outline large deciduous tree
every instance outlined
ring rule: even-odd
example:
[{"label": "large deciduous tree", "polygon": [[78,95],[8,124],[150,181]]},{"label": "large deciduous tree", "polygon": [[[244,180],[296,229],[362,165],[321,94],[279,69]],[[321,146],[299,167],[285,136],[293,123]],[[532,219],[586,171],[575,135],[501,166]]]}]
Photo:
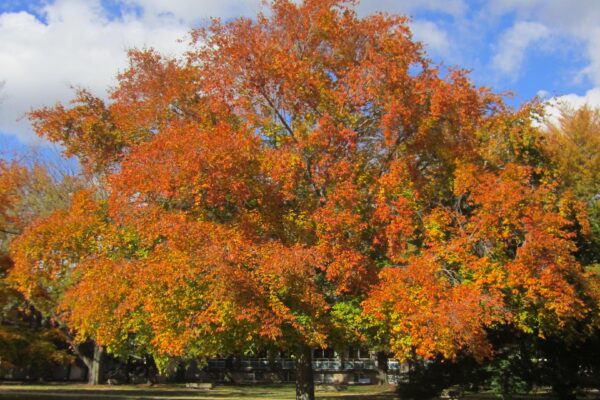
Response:
[{"label": "large deciduous tree", "polygon": [[[587,105],[577,108],[571,108],[564,104],[558,107],[559,115],[549,119],[542,131],[545,140],[543,148],[545,154],[552,163],[558,179],[558,188],[563,194],[564,199],[562,213],[573,221],[571,231],[577,247],[575,256],[584,265],[598,296],[600,277],[600,110]],[[556,392],[563,398],[574,398],[577,389],[595,381],[600,373],[600,327],[597,323],[588,338],[584,336],[576,346],[566,345],[560,339],[542,347],[545,352],[545,357],[552,361],[554,369],[548,373]],[[596,320],[600,313],[596,310]],[[590,379],[589,375],[597,377]]]},{"label": "large deciduous tree", "polygon": [[[82,196],[71,208],[34,225],[15,246],[18,279],[36,288],[40,279],[57,280],[58,311],[83,338],[90,337],[114,351],[133,341],[160,360],[172,356],[210,356],[273,346],[289,351],[296,358],[298,399],[314,399],[310,348],[332,344],[338,338],[365,339],[357,324],[359,320],[400,358],[442,356],[451,358],[463,350],[484,358],[492,354],[485,330],[504,323],[543,335],[590,316],[596,303],[588,293],[588,282],[574,257],[568,219],[560,213],[561,199],[552,180],[540,169],[538,136],[530,121],[534,106],[514,113],[487,89],[475,87],[463,70],[441,70],[427,59],[420,44],[413,41],[405,18],[381,14],[358,18],[350,2],[338,0],[306,0],[301,4],[282,0],[272,2],[268,16],[213,23],[192,32],[189,52],[181,59],[168,59],[150,50],[130,51],[130,66],[121,76],[107,103],[82,90],[70,108],[59,105],[31,113],[38,134],[63,145],[68,155],[78,155],[88,173],[96,175],[107,194]],[[67,240],[56,239],[56,230]]]},{"label": "large deciduous tree", "polygon": [[[545,127],[544,132],[545,142],[543,148],[549,159],[554,163],[561,189],[569,196],[573,196],[588,213],[591,235],[582,234],[582,226],[578,227],[579,259],[588,264],[600,264],[600,110],[587,106],[575,109],[562,105],[559,109],[559,114],[557,120],[549,122]],[[571,213],[577,211],[571,207]]]},{"label": "large deciduous tree", "polygon": [[80,185],[78,179],[67,175],[58,177],[60,171],[45,167],[35,162],[30,168],[22,162],[0,160],[0,373],[7,373],[13,370],[20,370],[30,378],[46,376],[51,367],[72,361],[66,348],[64,334],[52,321],[45,319],[39,311],[24,299],[23,295],[13,288],[7,276],[12,271],[13,261],[8,252],[8,247],[17,236],[21,234],[27,225],[37,218],[49,215],[54,209],[67,207],[70,199],[70,193]]}]

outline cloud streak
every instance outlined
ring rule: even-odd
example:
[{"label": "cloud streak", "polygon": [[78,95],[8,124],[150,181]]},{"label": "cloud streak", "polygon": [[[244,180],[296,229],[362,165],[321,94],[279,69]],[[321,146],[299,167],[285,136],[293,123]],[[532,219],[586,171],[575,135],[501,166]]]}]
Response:
[{"label": "cloud streak", "polygon": [[537,22],[517,22],[507,31],[501,37],[497,52],[492,61],[495,68],[507,75],[513,75],[514,79],[522,67],[527,51],[541,40],[547,38],[550,34],[550,30],[542,24]]},{"label": "cloud streak", "polygon": [[163,52],[174,54],[182,51],[184,46],[176,40],[185,37],[188,28],[172,17],[165,17],[156,25],[143,23],[132,15],[125,15],[121,18],[111,20],[98,2],[84,2],[63,0],[47,6],[42,10],[45,17],[45,22],[26,12],[0,14],[0,81],[4,81],[3,102],[0,108],[0,131],[17,135],[21,140],[30,142],[35,140],[28,122],[19,119],[32,108],[53,104],[59,101],[68,101],[72,96],[71,85],[87,87],[99,95],[103,95],[106,88],[114,83],[114,77],[117,71],[126,67],[126,49],[133,47],[152,46]]}]

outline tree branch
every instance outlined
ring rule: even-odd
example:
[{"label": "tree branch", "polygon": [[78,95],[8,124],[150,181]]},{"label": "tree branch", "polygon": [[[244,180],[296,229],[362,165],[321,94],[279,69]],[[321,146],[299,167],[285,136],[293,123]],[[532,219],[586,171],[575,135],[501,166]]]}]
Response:
[{"label": "tree branch", "polygon": [[18,235],[22,233],[19,231],[3,228],[0,228],[0,233],[10,234],[13,235]]},{"label": "tree branch", "polygon": [[297,139],[293,131],[285,119],[281,114],[271,99],[264,92],[264,91],[259,89],[258,91],[263,97],[267,102],[272,110],[273,110],[278,118],[290,135],[295,142],[297,142]]},{"label": "tree branch", "polygon": [[[299,142],[294,133],[292,129],[287,122],[283,116],[279,111],[271,99],[266,94],[263,90],[259,89],[258,91],[267,102],[269,106],[275,113],[278,118],[292,139],[297,145]],[[324,193],[314,182],[311,169],[311,165],[310,161],[302,154],[306,167],[306,176],[308,180],[316,195],[320,198],[324,197]]]}]

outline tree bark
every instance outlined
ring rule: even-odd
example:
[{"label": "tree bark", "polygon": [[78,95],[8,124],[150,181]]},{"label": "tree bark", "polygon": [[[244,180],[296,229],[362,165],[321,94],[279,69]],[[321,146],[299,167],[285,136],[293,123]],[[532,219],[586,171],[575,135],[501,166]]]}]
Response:
[{"label": "tree bark", "polygon": [[388,362],[388,358],[386,353],[381,351],[377,353],[377,369],[378,375],[377,373],[378,384],[381,385],[385,384],[387,382]]},{"label": "tree bark", "polygon": [[155,362],[153,357],[149,356],[146,356],[145,362],[146,370],[146,383],[152,386],[158,383],[158,369]]},{"label": "tree bark", "polygon": [[299,350],[295,360],[296,368],[296,400],[315,400],[314,387],[314,379],[312,363],[312,351],[310,347],[304,346]]},{"label": "tree bark", "polygon": [[85,364],[88,366],[88,384],[93,385],[97,385],[101,383],[102,379],[102,375],[104,352],[104,348],[94,343],[94,352],[91,361],[90,365]]},{"label": "tree bark", "polygon": [[62,330],[64,334],[64,339],[71,347],[76,356],[78,356],[84,363],[87,369],[87,376],[88,384],[95,385],[100,384],[103,377],[102,374],[104,354],[104,348],[92,341],[87,343],[93,345],[93,353],[92,358],[85,354],[81,344],[77,343],[69,333],[69,329],[57,316],[53,314],[53,321],[55,321]]},{"label": "tree bark", "polygon": [[93,353],[92,358],[86,355],[80,345],[75,343],[67,337],[68,342],[72,345],[73,352],[83,361],[87,369],[86,377],[87,377],[88,384],[94,385],[99,384],[102,378],[101,374],[102,370],[102,365],[104,350],[102,347],[97,345],[98,344],[93,343]]}]

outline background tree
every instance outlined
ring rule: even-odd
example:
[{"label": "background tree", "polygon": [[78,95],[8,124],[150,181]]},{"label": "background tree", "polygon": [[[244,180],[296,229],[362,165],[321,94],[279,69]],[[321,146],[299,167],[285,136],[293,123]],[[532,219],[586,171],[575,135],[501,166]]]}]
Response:
[{"label": "background tree", "polygon": [[[460,384],[466,387],[475,383],[488,387],[507,397],[536,385],[551,386],[561,398],[574,398],[576,388],[588,387],[597,375],[597,367],[592,360],[597,358],[598,312],[598,276],[590,266],[593,214],[587,213],[585,196],[576,196],[572,181],[580,182],[581,171],[553,158],[560,154],[566,156],[547,133],[533,128],[530,121],[538,112],[535,106],[481,127],[477,149],[479,156],[467,167],[458,163],[452,182],[455,192],[445,199],[441,195],[442,210],[422,208],[424,243],[405,268],[382,269],[382,280],[364,304],[372,324],[384,323],[381,335],[400,356],[412,361],[417,373],[412,377],[434,379],[443,385]],[[401,389],[410,391],[424,385],[425,381],[418,380]],[[587,193],[596,184],[591,177],[581,193]],[[484,363],[479,366],[469,361],[472,356]],[[425,366],[414,359],[433,359]],[[587,161],[594,158],[582,150]],[[554,156],[548,149],[557,149]]]},{"label": "background tree", "polygon": [[[579,252],[578,257],[586,264],[598,264],[600,260],[600,133],[600,110],[585,106],[578,108],[570,108],[563,105],[556,122],[549,121],[546,125],[544,131],[545,143],[544,150],[550,160],[554,163],[562,190],[571,196],[580,201],[579,205],[586,209],[589,219],[589,227],[592,232],[585,232],[586,222],[580,223],[577,232],[577,237]],[[565,213],[575,214],[577,210],[573,208],[579,204],[569,204],[570,209],[565,209]]]},{"label": "background tree", "polygon": [[0,371],[5,373],[15,369],[25,371],[28,377],[45,377],[53,366],[73,362],[65,342],[64,333],[50,321],[44,318],[37,309],[25,300],[22,294],[9,285],[7,277],[13,266],[13,261],[8,252],[8,246],[16,236],[23,232],[24,228],[36,218],[47,215],[55,208],[66,207],[70,200],[69,194],[79,185],[78,181],[70,176],[54,177],[39,162],[29,167],[15,161],[10,162],[2,160],[0,164],[0,347]]},{"label": "background tree", "polygon": [[60,304],[65,293],[75,285],[81,272],[78,268],[82,255],[93,254],[99,255],[113,250],[110,246],[113,233],[110,226],[106,221],[106,208],[92,196],[92,190],[83,190],[75,194],[69,207],[56,210],[45,217],[39,218],[27,226],[24,232],[11,243],[11,254],[15,262],[9,277],[10,282],[46,317],[51,319],[62,328],[72,349],[88,368],[88,379],[90,384],[98,384],[101,380],[102,359],[104,350],[102,346],[83,340],[74,340],[75,333],[67,318],[60,310]]},{"label": "background tree", "polygon": [[[600,111],[587,105],[579,108],[572,108],[562,104],[559,108],[558,120],[548,120],[543,130],[544,140],[544,153],[551,163],[560,184],[559,188],[564,194],[565,200],[561,212],[573,222],[571,230],[577,245],[576,257],[583,264],[598,295],[600,276],[599,262],[600,258]],[[597,361],[600,357],[600,333],[597,322],[598,311],[595,316],[596,322],[594,330],[576,343],[566,343],[559,338],[553,338],[547,343],[541,343],[540,348],[544,358],[548,360],[548,365],[543,371],[546,382],[550,382],[564,398],[574,398],[576,389],[592,385],[600,378],[600,365]]]}]

